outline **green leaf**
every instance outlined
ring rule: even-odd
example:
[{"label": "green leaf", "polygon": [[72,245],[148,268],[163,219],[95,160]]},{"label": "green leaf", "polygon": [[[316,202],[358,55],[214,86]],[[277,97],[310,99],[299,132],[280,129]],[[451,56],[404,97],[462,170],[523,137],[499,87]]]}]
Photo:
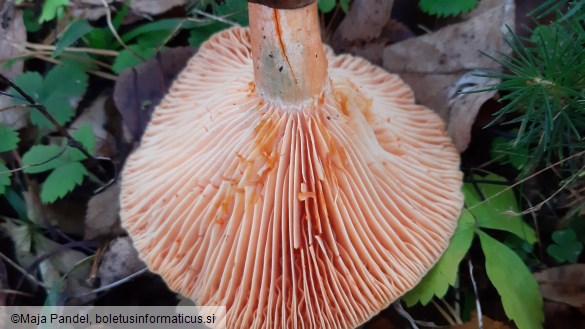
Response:
[{"label": "green leaf", "polygon": [[71,192],[74,188],[82,183],[84,176],[88,174],[86,169],[80,162],[71,162],[55,169],[47,178],[43,184],[41,191],[41,201],[46,204],[51,203],[59,199],[64,197],[67,193]]},{"label": "green leaf", "polygon": [[420,0],[419,6],[423,12],[431,15],[435,15],[440,17],[453,16],[468,12],[477,6],[478,0]]},{"label": "green leaf", "polygon": [[[40,98],[42,92],[43,84],[43,79],[41,75],[37,72],[27,72],[20,75],[14,79],[14,83],[24,91],[36,101]],[[9,95],[12,95],[18,98],[13,98],[13,103],[18,104],[28,104],[26,101],[21,99],[22,97],[17,91],[11,88],[7,91]]]},{"label": "green leaf", "polygon": [[[59,124],[63,125],[69,121],[73,117],[75,113],[75,109],[71,105],[69,101],[63,97],[58,97],[56,94],[55,97],[51,97],[48,99],[43,100],[40,103],[44,105],[47,111]],[[31,111],[31,123],[38,127],[53,128],[53,124],[38,110]]]},{"label": "green leaf", "polygon": [[478,233],[486,260],[486,271],[489,278],[501,297],[503,307],[507,316],[514,321],[519,329],[529,329],[542,328],[542,324],[544,320],[543,307],[543,301],[536,281],[529,270],[520,258],[510,249],[485,233],[480,231]]},{"label": "green leaf", "polygon": [[[113,64],[112,68],[114,72],[118,74],[127,69],[135,66],[143,62],[141,59],[135,56],[130,50],[124,49],[119,54],[116,58]],[[129,46],[132,50],[146,60],[152,57],[156,54],[156,48],[145,48],[138,44],[134,44]]]},{"label": "green leaf", "polygon": [[[87,150],[93,156],[96,143],[95,136],[92,126],[89,124],[85,124],[81,126],[80,125],[79,129],[72,134],[75,140],[79,141]],[[72,161],[81,161],[87,158],[81,151],[77,149],[72,147],[68,147],[67,153]]]},{"label": "green leaf", "polygon": [[208,25],[198,27],[191,30],[189,39],[188,41],[190,45],[194,47],[198,47],[204,42],[213,34],[226,28],[228,26],[219,22],[215,22]]},{"label": "green leaf", "polygon": [[449,287],[454,285],[456,280],[460,263],[465,256],[471,245],[474,235],[474,227],[475,221],[472,215],[465,209],[459,218],[457,227],[447,249],[432,269],[427,273],[416,287],[403,296],[403,298],[409,307],[419,302],[424,305],[428,304],[434,296],[441,298],[446,294]]},{"label": "green leaf", "polygon": [[344,13],[347,13],[349,10],[349,0],[340,0],[339,2],[340,6]]},{"label": "green leaf", "polygon": [[[465,196],[466,206],[478,222],[479,226],[483,228],[501,230],[514,234],[532,244],[537,241],[535,231],[528,225],[523,220],[519,213],[518,205],[513,191],[509,186],[506,179],[500,176],[493,174],[489,174],[485,176],[474,175],[472,179],[481,182],[476,184],[476,188],[472,183],[464,183],[463,192]],[[481,197],[478,193],[477,188],[481,193]]]},{"label": "green leaf", "polygon": [[63,156],[64,152],[61,148],[55,145],[35,145],[26,152],[22,158],[25,173],[39,173],[51,170],[64,165],[69,161]]},{"label": "green leaf", "polygon": [[583,249],[583,245],[577,238],[575,231],[571,229],[567,229],[565,230],[557,231],[552,234],[552,238],[555,243],[547,247],[547,253],[560,262],[565,262],[576,263]]},{"label": "green leaf", "polygon": [[[65,65],[58,65],[52,68],[47,74],[42,85],[42,91],[37,103],[43,104],[48,112],[52,115],[59,124],[63,125],[70,121],[75,114],[75,108],[71,105],[86,92],[88,84],[88,75],[78,66],[69,63]],[[31,123],[39,127],[43,127],[52,128],[53,126],[50,121],[46,118],[38,111],[31,111]]]},{"label": "green leaf", "polygon": [[335,7],[336,3],[336,0],[318,0],[318,7],[320,11],[324,13],[328,13],[332,11]]},{"label": "green leaf", "polygon": [[55,57],[61,54],[63,50],[79,40],[81,38],[92,30],[92,26],[85,19],[81,19],[75,21],[68,26],[57,43],[54,51],[52,56]]},{"label": "green leaf", "polygon": [[31,9],[27,8],[23,10],[23,19],[26,30],[29,33],[34,33],[40,30],[41,26],[36,16],[36,13]]},{"label": "green leaf", "polygon": [[11,180],[10,179],[12,174],[10,173],[9,169],[1,159],[0,161],[0,196],[4,194],[6,192],[7,188],[11,184]]},{"label": "green leaf", "polygon": [[215,15],[222,17],[237,23],[243,26],[249,25],[248,14],[248,2],[244,0],[224,0],[222,4],[216,7],[215,12],[214,10]]},{"label": "green leaf", "polygon": [[510,164],[518,170],[522,170],[526,165],[529,158],[529,151],[525,144],[514,146],[513,141],[503,137],[495,137],[492,143],[491,152],[492,158],[497,159],[498,163],[505,164]]},{"label": "green leaf", "polygon": [[142,25],[121,36],[122,40],[126,43],[139,36],[146,33],[157,32],[165,31],[167,35],[172,31],[178,28],[182,24],[183,20],[174,18],[172,19],[163,19],[148,23]]},{"label": "green leaf", "polygon": [[2,124],[0,124],[0,153],[3,152],[10,151],[16,148],[20,140],[17,132],[10,127]]},{"label": "green leaf", "polygon": [[68,99],[82,96],[85,92],[88,86],[88,75],[78,66],[69,64],[67,65],[58,65],[52,68],[46,75],[43,91],[43,99],[48,99],[55,96],[64,97]]},{"label": "green leaf", "polygon": [[50,21],[58,17],[62,16],[64,11],[64,7],[69,4],[69,0],[47,0],[44,2],[39,22],[41,23]]}]

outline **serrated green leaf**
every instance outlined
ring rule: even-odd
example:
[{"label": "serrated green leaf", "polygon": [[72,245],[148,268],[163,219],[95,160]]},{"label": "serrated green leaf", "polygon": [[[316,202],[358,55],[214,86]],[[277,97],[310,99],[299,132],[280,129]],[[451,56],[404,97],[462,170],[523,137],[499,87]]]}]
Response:
[{"label": "serrated green leaf", "polygon": [[[71,105],[86,92],[88,84],[88,77],[81,67],[69,63],[66,65],[57,65],[50,70],[41,84],[42,86],[37,102],[45,106],[48,113],[52,115],[59,124],[63,125],[69,122],[75,114],[75,108]],[[37,110],[31,111],[31,123],[39,127],[53,128],[52,123]]]},{"label": "serrated green leaf", "polygon": [[55,145],[35,145],[28,150],[23,156],[22,159],[25,173],[40,173],[60,167],[66,164],[69,161],[63,156],[64,152],[61,148]]},{"label": "serrated green leaf", "polygon": [[11,179],[12,174],[10,173],[9,169],[1,159],[0,162],[0,196],[3,195],[6,191],[8,186],[10,186],[11,182],[10,177]]},{"label": "serrated green leaf", "polygon": [[318,0],[317,5],[318,3],[318,8],[321,12],[325,13],[329,13],[330,12],[334,9],[336,4],[336,0]]},{"label": "serrated green leaf", "polygon": [[477,6],[478,0],[420,0],[419,6],[423,12],[441,17],[454,16],[464,13],[468,12]]},{"label": "serrated green leaf", "polygon": [[[71,104],[66,98],[56,95],[48,99],[42,100],[42,103],[45,107],[48,113],[61,125],[63,125],[70,121],[75,115],[75,110]],[[53,128],[53,124],[38,110],[33,110],[30,117],[31,123],[38,127]]]},{"label": "serrated green leaf", "polygon": [[[135,66],[143,62],[141,59],[135,56],[130,50],[124,49],[119,54],[116,58],[114,62],[112,67],[113,71],[118,74],[127,69]],[[128,46],[136,53],[139,54],[142,58],[146,60],[152,57],[156,54],[156,48],[145,48],[138,44]]]},{"label": "serrated green leaf", "polygon": [[8,126],[0,124],[0,152],[4,152],[12,150],[16,148],[20,140],[17,132]]},{"label": "serrated green leaf", "polygon": [[71,162],[57,168],[50,174],[42,185],[41,194],[41,201],[46,204],[51,203],[59,199],[64,197],[67,193],[71,192],[74,188],[82,183],[84,176],[88,174],[86,169],[80,162]]},{"label": "serrated green leaf", "polygon": [[55,57],[61,54],[63,50],[79,40],[81,38],[92,30],[92,26],[84,19],[79,19],[70,24],[62,35],[59,40],[56,44],[55,49],[52,56]]},{"label": "serrated green leaf", "polygon": [[[91,154],[93,155],[96,143],[95,139],[95,135],[92,126],[89,124],[85,124],[81,126],[80,125],[79,129],[72,134],[75,140],[79,141],[87,150]],[[77,149],[72,147],[68,147],[68,151],[69,158],[73,161],[81,161],[87,158],[81,151]]]},{"label": "serrated green leaf", "polygon": [[513,320],[519,329],[529,329],[542,328],[542,324],[544,320],[543,307],[543,301],[536,280],[521,259],[512,250],[483,232],[478,233],[486,260],[486,271],[490,280],[500,295],[505,312],[508,317]]},{"label": "serrated green leaf", "polygon": [[47,99],[58,96],[68,99],[79,97],[83,95],[87,89],[89,76],[78,66],[70,64],[68,65],[57,65],[48,72],[45,79],[42,98]]},{"label": "serrated green leaf", "polygon": [[64,11],[64,7],[68,5],[69,0],[46,0],[44,2],[41,14],[39,21],[41,23],[50,21],[62,15]]},{"label": "serrated green leaf", "polygon": [[[516,235],[530,243],[534,243],[537,241],[535,231],[528,225],[523,220],[519,213],[518,205],[513,190],[510,189],[506,179],[500,176],[493,174],[489,174],[485,176],[474,175],[472,179],[479,181],[476,185],[482,195],[480,196],[472,183],[468,183],[464,184],[463,191],[467,207],[476,219],[480,227],[506,231]],[[497,183],[502,181],[502,184]]]},{"label": "serrated green leaf", "polygon": [[465,209],[459,218],[457,227],[447,249],[432,269],[427,273],[416,287],[403,296],[403,299],[409,307],[419,302],[423,305],[428,304],[434,296],[441,298],[446,294],[449,287],[454,285],[456,280],[460,263],[465,256],[471,245],[474,235],[474,227],[475,221],[472,215]]},{"label": "serrated green leaf", "polygon": [[[43,87],[43,79],[41,75],[37,72],[27,72],[22,74],[15,78],[13,82],[37,102],[41,96],[42,91]],[[21,99],[22,97],[17,91],[10,87],[7,92],[7,93],[16,97],[17,98],[12,98],[13,103],[18,104],[27,104],[26,101]]]}]

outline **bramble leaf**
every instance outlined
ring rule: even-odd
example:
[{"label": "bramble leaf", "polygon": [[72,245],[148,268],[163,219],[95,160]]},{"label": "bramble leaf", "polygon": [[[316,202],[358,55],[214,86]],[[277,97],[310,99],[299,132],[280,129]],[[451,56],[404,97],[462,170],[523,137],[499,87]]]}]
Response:
[{"label": "bramble leaf", "polygon": [[10,127],[6,125],[0,124],[0,152],[4,152],[12,150],[16,148],[20,140],[17,132]]},{"label": "bramble leaf", "polygon": [[438,1],[436,0],[420,0],[419,5],[422,11],[428,14],[433,15],[440,17],[454,16],[471,11],[471,10],[477,6],[478,0],[442,0]]},{"label": "bramble leaf", "polygon": [[543,307],[543,301],[536,281],[529,270],[519,256],[506,246],[483,232],[479,231],[478,233],[486,261],[486,271],[490,280],[500,295],[505,312],[508,317],[513,320],[519,329],[525,329],[542,328],[542,324],[544,320]]},{"label": "bramble leaf", "polygon": [[465,195],[466,205],[478,222],[479,226],[483,228],[501,230],[514,234],[532,244],[537,241],[535,231],[528,225],[523,220],[519,213],[518,205],[513,190],[510,189],[506,179],[493,173],[485,176],[474,175],[473,179],[480,182],[475,184],[469,183],[464,184],[463,191]]},{"label": "bramble leaf", "polygon": [[[42,92],[43,84],[43,79],[41,75],[37,72],[27,72],[22,74],[15,78],[13,82],[36,101],[38,102]],[[17,91],[12,88],[10,88],[7,93],[16,97],[17,98],[13,98],[13,103],[18,104],[27,104],[27,103]]]},{"label": "bramble leaf", "polygon": [[403,296],[404,300],[409,307],[419,302],[423,305],[427,305],[434,296],[441,298],[447,293],[449,286],[454,286],[457,276],[460,262],[462,261],[471,245],[474,235],[474,227],[475,221],[471,213],[464,209],[458,221],[458,225],[451,240],[447,249],[435,265],[423,278],[416,287]]},{"label": "bramble leaf", "polygon": [[[78,128],[78,130],[73,133],[72,136],[83,145],[90,154],[94,153],[96,143],[95,139],[95,135],[92,126],[89,124],[84,124]],[[67,153],[72,161],[81,161],[87,158],[81,151],[77,149],[72,147],[68,147]]]},{"label": "bramble leaf", "polygon": [[26,152],[22,158],[25,173],[39,173],[54,169],[64,165],[69,161],[63,156],[64,151],[59,147],[55,145],[35,145]]},{"label": "bramble leaf", "polygon": [[84,176],[88,174],[86,169],[80,162],[71,162],[55,169],[47,178],[43,184],[40,195],[42,203],[51,203],[63,197],[68,193],[72,191],[76,186],[80,185],[83,181]]}]

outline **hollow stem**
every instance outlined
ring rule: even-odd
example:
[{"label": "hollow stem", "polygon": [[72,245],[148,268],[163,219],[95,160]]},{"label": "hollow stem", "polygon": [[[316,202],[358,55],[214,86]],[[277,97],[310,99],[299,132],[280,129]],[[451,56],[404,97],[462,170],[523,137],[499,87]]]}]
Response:
[{"label": "hollow stem", "polygon": [[297,104],[318,96],[322,93],[327,77],[327,64],[321,39],[316,0],[300,8],[290,9],[279,9],[277,5],[271,5],[271,1],[265,0],[262,4],[250,2],[249,7],[250,28],[252,41],[252,50],[254,65],[254,77],[257,90],[263,98],[288,104]]}]

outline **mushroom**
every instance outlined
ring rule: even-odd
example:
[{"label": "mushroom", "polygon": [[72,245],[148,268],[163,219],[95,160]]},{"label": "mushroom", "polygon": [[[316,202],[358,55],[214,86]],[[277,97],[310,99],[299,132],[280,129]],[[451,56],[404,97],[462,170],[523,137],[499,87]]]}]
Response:
[{"label": "mushroom", "polygon": [[194,55],[153,114],[139,148],[128,158],[122,176],[121,219],[143,261],[166,281],[169,287],[203,305],[226,305],[227,328],[352,328],[365,322],[418,283],[446,249],[463,205],[459,156],[445,130],[444,122],[428,108],[415,104],[412,90],[398,77],[355,56],[335,54],[321,43],[316,2],[312,0],[258,0],[249,3],[250,28],[233,28],[213,35]]}]

